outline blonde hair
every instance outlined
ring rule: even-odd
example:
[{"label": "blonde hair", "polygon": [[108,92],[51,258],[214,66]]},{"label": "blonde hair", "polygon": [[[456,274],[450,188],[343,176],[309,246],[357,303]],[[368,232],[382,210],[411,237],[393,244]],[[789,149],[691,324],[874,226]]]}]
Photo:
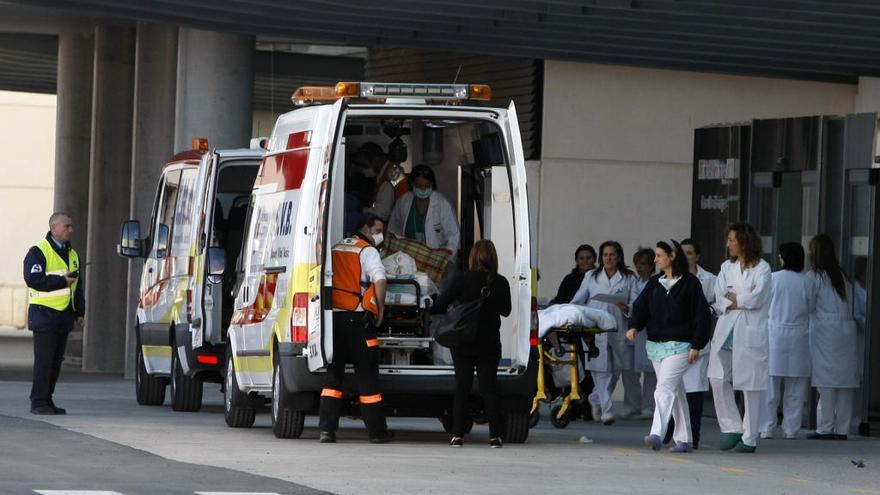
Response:
[{"label": "blonde hair", "polygon": [[496,249],[492,241],[484,239],[476,242],[470,251],[468,263],[469,269],[473,271],[484,270],[497,275],[498,267],[498,258]]}]

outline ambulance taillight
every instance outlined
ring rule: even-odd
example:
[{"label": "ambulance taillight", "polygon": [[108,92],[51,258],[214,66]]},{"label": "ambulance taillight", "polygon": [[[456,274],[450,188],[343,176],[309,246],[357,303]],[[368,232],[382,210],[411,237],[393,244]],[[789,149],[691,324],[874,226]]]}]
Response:
[{"label": "ambulance taillight", "polygon": [[530,332],[530,346],[534,347],[538,345],[539,341],[539,334],[538,305],[536,297],[532,296],[531,301],[531,309]]},{"label": "ambulance taillight", "polygon": [[296,293],[293,298],[293,309],[291,317],[291,331],[290,338],[291,342],[299,344],[306,344],[308,339],[308,310],[309,298],[307,293]]}]

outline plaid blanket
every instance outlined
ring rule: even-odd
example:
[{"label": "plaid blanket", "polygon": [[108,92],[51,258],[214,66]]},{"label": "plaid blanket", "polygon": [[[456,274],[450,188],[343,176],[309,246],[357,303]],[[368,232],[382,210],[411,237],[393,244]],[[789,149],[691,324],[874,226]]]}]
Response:
[{"label": "plaid blanket", "polygon": [[387,236],[384,242],[383,258],[396,252],[401,251],[413,258],[419,271],[425,272],[435,284],[439,284],[441,278],[445,269],[450,261],[450,257],[445,249],[434,249],[430,248],[420,241],[398,236],[388,231]]}]

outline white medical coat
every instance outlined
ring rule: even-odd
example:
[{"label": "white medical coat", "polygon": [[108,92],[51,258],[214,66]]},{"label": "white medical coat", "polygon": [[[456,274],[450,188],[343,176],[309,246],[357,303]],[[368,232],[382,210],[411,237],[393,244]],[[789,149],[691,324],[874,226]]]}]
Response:
[{"label": "white medical coat", "polygon": [[846,283],[847,301],[841,299],[828,278],[811,271],[807,274],[816,284],[815,296],[809,321],[810,347],[812,362],[812,386],[834,388],[858,388],[860,383],[858,368],[858,353],[862,351],[858,346],[858,338],[856,324],[853,318],[853,297],[850,283]]},{"label": "white medical coat", "polygon": [[[698,360],[690,365],[683,376],[684,385],[686,393],[699,392],[704,392],[709,390],[709,384],[707,374],[711,345],[706,345],[700,352]],[[715,301],[715,286],[717,278],[715,275],[698,265],[697,268],[697,276],[700,281],[704,295],[711,308]]]},{"label": "white medical coat", "polygon": [[[712,340],[708,370],[708,378],[723,379],[723,367],[719,357],[723,345],[733,331],[732,381],[734,389],[746,391],[761,391],[767,389],[769,382],[769,343],[768,326],[771,291],[771,269],[768,263],[762,259],[757,265],[742,271],[739,262],[725,261],[722,265],[716,282],[714,307],[719,317]],[[725,295],[732,291],[737,297],[738,309],[730,310],[732,303]]]},{"label": "white medical coat", "polygon": [[631,275],[624,276],[618,271],[610,279],[602,268],[600,272],[595,278],[592,271],[587,272],[580,287],[571,302],[573,304],[586,304],[591,307],[607,311],[617,319],[617,332],[597,334],[594,341],[600,351],[600,355],[586,363],[586,369],[599,372],[610,372],[633,369],[634,361],[634,348],[629,346],[625,336],[628,324],[627,317],[616,305],[592,300],[594,296],[601,294],[608,294],[622,296],[627,300],[636,277]]},{"label": "white medical coat", "polygon": [[[643,331],[638,331],[634,346],[634,370],[640,372],[651,373],[655,373],[652,363],[648,357],[646,348],[647,340],[647,332]],[[630,308],[644,289],[650,279],[644,280],[637,276],[634,280],[631,287],[629,302]]]},{"label": "white medical coat", "polygon": [[[450,250],[455,255],[459,249],[460,239],[460,230],[453,207],[445,197],[435,190],[431,195],[425,219],[425,240],[427,246],[434,249],[443,248]],[[388,230],[400,236],[404,236],[406,223],[414,200],[414,194],[410,191],[405,194],[398,200],[393,209],[389,221]]]},{"label": "white medical coat", "polygon": [[787,270],[782,270],[772,274],[771,300],[768,326],[770,351],[769,360],[769,371],[771,376],[800,377],[809,377],[811,372],[809,322],[812,303],[815,296],[815,281],[805,274]]}]

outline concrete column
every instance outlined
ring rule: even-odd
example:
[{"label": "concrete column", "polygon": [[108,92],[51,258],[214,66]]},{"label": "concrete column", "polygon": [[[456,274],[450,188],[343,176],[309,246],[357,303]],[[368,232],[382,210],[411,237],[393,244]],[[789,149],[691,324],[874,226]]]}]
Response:
[{"label": "concrete column", "polygon": [[873,77],[859,76],[858,91],[855,100],[855,113],[868,113],[880,111],[880,78]]},{"label": "concrete column", "polygon": [[[164,165],[173,154],[176,86],[177,72],[177,50],[178,28],[174,26],[140,23],[137,28],[135,64],[134,115],[130,218],[140,220],[144,237],[149,226],[158,178]],[[129,262],[128,283],[128,301],[126,323],[126,352],[125,373],[127,377],[132,377],[135,371],[136,335],[134,331],[140,279],[144,260],[137,259]]]},{"label": "concrete column", "polygon": [[90,175],[88,238],[89,264],[86,280],[86,329],[84,334],[83,371],[122,373],[124,366],[128,271],[128,262],[115,253],[121,223],[128,219],[130,209],[134,72],[135,29],[112,26],[98,26],[95,32],[94,86],[92,120],[92,149]]},{"label": "concrete column", "polygon": [[[54,211],[67,211],[74,219],[74,233],[71,241],[82,261],[87,259],[87,238],[92,99],[93,63],[93,33],[79,33],[72,32],[59,34],[56,121],[56,143],[54,193]],[[69,339],[66,358],[70,363],[82,363],[82,328],[75,328]]]},{"label": "concrete column", "polygon": [[195,137],[207,137],[211,148],[247,147],[252,130],[253,61],[255,48],[254,36],[222,33],[186,28],[180,28],[179,35],[178,70],[176,107],[175,150],[182,151],[190,148],[191,139]]}]

